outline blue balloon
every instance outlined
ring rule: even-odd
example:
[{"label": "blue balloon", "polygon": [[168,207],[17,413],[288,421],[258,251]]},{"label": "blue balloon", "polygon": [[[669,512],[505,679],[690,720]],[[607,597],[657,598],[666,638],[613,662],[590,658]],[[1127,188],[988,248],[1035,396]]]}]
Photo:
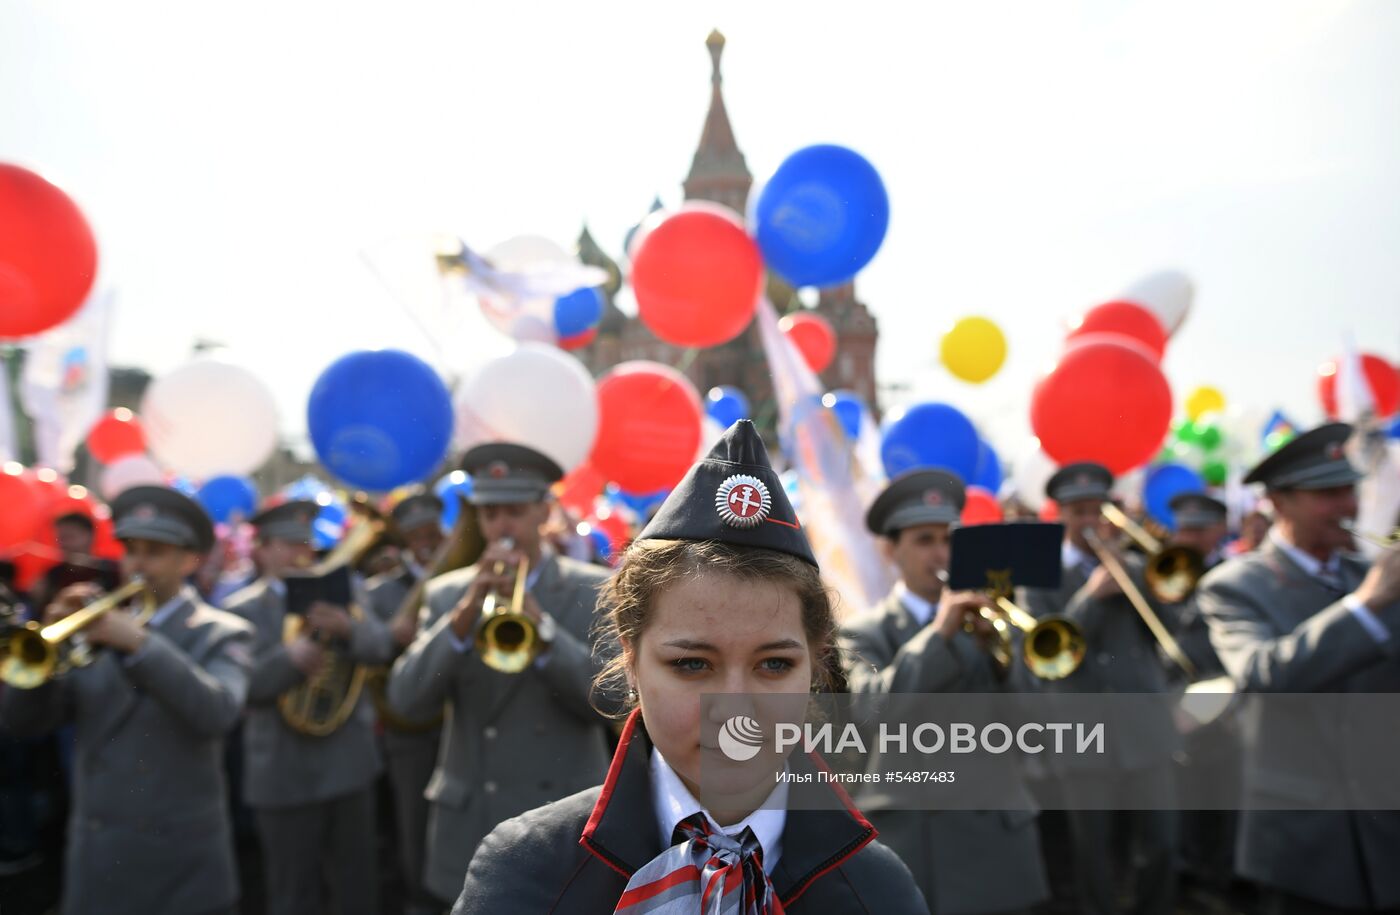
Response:
[{"label": "blue balloon", "polygon": [[975,479],[979,452],[979,437],[971,421],[960,411],[951,405],[933,402],[912,406],[886,427],[881,444],[881,456],[887,476],[892,478],[908,470],[924,468],[943,468],[955,472],[964,480]]},{"label": "blue balloon", "polygon": [[1389,438],[1396,439],[1400,439],[1400,416],[1397,416],[1396,418],[1387,429],[1387,434]]},{"label": "blue balloon", "polygon": [[251,480],[244,477],[225,475],[211,478],[198,488],[195,498],[216,523],[228,523],[237,515],[245,519],[255,512],[258,496],[256,487]]},{"label": "blue balloon", "polygon": [[639,494],[629,493],[617,488],[615,484],[609,484],[606,490],[609,498],[616,500],[630,509],[643,519],[649,517],[651,512],[660,507],[671,490],[664,489],[649,493]]},{"label": "blue balloon", "polygon": [[282,493],[290,500],[318,500],[323,494],[331,493],[331,488],[323,481],[311,474],[307,474],[283,488]]},{"label": "blue balloon", "polygon": [[464,471],[458,470],[443,476],[434,486],[434,493],[445,503],[440,522],[444,530],[449,531],[455,526],[462,501],[470,499],[472,491],[472,480]]},{"label": "blue balloon", "polygon": [[866,408],[860,397],[853,392],[846,390],[838,390],[829,393],[822,398],[823,405],[831,409],[836,415],[848,439],[855,440],[859,438],[863,418]]},{"label": "blue balloon", "polygon": [[795,286],[830,286],[849,280],[873,258],[885,237],[889,216],[889,199],[878,172],[866,159],[848,148],[832,145],[815,145],[799,150],[787,158],[764,187],[754,211],[754,235],[766,264]]},{"label": "blue balloon", "polygon": [[562,338],[572,337],[586,332],[596,326],[601,319],[604,303],[601,291],[594,287],[584,287],[557,298],[555,302],[554,317],[556,333]]},{"label": "blue balloon", "polygon": [[976,473],[969,483],[987,490],[994,495],[998,493],[1003,481],[1003,472],[999,457],[990,444],[983,439],[979,439],[979,454]]},{"label": "blue balloon", "polygon": [[1181,493],[1203,491],[1208,487],[1198,472],[1182,464],[1162,464],[1150,468],[1145,478],[1143,500],[1149,516],[1170,530],[1175,530],[1175,521],[1169,504],[1172,498]]},{"label": "blue balloon", "polygon": [[589,532],[588,536],[597,558],[605,562],[611,559],[613,552],[613,545],[606,532],[592,527]]},{"label": "blue balloon", "polygon": [[453,421],[452,405],[446,386],[430,366],[411,354],[396,350],[350,352],[328,367],[317,380],[308,402],[308,426],[312,443],[321,462],[336,476],[357,488],[384,492],[422,478],[441,463],[449,447]]},{"label": "blue balloon", "polygon": [[707,396],[707,414],[726,430],[737,420],[751,417],[751,406],[743,392],[735,387],[726,385],[711,388]]}]

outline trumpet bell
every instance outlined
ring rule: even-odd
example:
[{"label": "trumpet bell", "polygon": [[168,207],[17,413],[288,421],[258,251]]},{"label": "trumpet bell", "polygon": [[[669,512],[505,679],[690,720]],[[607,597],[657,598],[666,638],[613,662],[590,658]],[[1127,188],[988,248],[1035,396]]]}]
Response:
[{"label": "trumpet bell", "polygon": [[30,622],[7,635],[3,663],[0,663],[0,680],[18,689],[33,689],[42,685],[56,674],[59,662],[59,653],[57,647],[44,639],[41,634],[41,626],[36,622]]},{"label": "trumpet bell", "polygon": [[1185,600],[1193,592],[1204,572],[1204,560],[1200,553],[1188,547],[1173,546],[1164,548],[1151,557],[1144,574],[1147,585],[1157,599],[1165,603],[1178,603]]},{"label": "trumpet bell", "polygon": [[505,673],[521,673],[537,658],[541,648],[537,628],[530,618],[522,614],[505,612],[492,615],[484,620],[477,632],[475,642],[483,663],[495,670]]},{"label": "trumpet bell", "polygon": [[1041,679],[1058,680],[1069,676],[1081,665],[1087,650],[1086,642],[1080,628],[1070,620],[1057,617],[1041,620],[1027,633],[1022,646],[1023,661],[1032,674]]}]

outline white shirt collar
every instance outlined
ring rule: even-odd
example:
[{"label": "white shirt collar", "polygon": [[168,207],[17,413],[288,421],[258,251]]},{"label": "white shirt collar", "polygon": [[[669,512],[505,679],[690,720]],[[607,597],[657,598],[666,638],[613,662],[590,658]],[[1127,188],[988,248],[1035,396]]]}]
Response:
[{"label": "white shirt collar", "polygon": [[901,580],[895,585],[895,596],[921,627],[928,624],[933,618],[936,610],[935,605],[909,590],[906,584]]},{"label": "white shirt collar", "polygon": [[1289,542],[1276,525],[1269,528],[1268,535],[1274,544],[1286,554],[1310,576],[1331,575],[1335,576],[1340,570],[1341,554],[1335,550],[1325,563]]},{"label": "white shirt collar", "polygon": [[712,828],[733,836],[739,835],[745,827],[749,827],[760,844],[765,872],[771,874],[781,853],[781,839],[786,820],[788,792],[788,782],[778,783],[760,808],[738,823],[731,826],[720,826],[693,796],[659,751],[653,748],[650,760],[652,799],[663,848],[669,847],[677,824],[698,812],[704,812]]},{"label": "white shirt collar", "polygon": [[1062,564],[1064,568],[1069,569],[1076,568],[1087,565],[1097,565],[1097,557],[1081,550],[1070,541],[1066,539],[1062,545]]},{"label": "white shirt collar", "polygon": [[158,626],[171,616],[174,612],[188,600],[193,601],[194,597],[194,590],[190,585],[186,584],[178,591],[176,595],[156,609],[154,613],[148,621],[147,626],[151,628]]},{"label": "white shirt collar", "polygon": [[267,583],[267,588],[280,597],[285,599],[286,595],[286,585],[281,579],[269,576],[264,579]]}]

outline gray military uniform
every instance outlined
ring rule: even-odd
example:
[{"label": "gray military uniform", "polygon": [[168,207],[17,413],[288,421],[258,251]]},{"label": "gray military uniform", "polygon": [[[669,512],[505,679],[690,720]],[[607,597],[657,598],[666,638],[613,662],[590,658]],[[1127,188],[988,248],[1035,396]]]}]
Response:
[{"label": "gray military uniform", "polygon": [[[421,885],[426,855],[426,842],[429,807],[425,792],[436,764],[441,734],[440,726],[416,732],[397,730],[385,723],[382,734],[393,800],[401,869],[411,897],[420,898],[424,892]],[[389,624],[414,585],[407,571],[378,576],[367,583],[372,610],[381,621]]]},{"label": "gray military uniform", "polygon": [[[289,727],[276,704],[279,696],[305,681],[283,643],[285,600],[265,578],[230,598],[228,609],[253,623],[257,632],[244,735],[244,801],[257,811],[267,870],[269,912],[312,912],[319,904],[322,859],[336,868],[332,884],[341,898],[340,911],[378,912],[376,871],[374,865],[373,782],[383,768],[374,736],[374,713],[369,699],[363,696],[345,725],[325,737],[307,736]],[[393,654],[392,637],[383,623],[371,614],[354,623],[347,655],[365,664],[386,664]]]},{"label": "gray military uniform", "polygon": [[[1400,691],[1400,604],[1376,614],[1392,633],[1388,643],[1377,642],[1341,599],[1360,585],[1369,567],[1360,556],[1342,555],[1338,587],[1330,587],[1307,573],[1270,539],[1258,551],[1218,567],[1203,580],[1198,597],[1218,657],[1239,688],[1246,691],[1297,693],[1322,692],[1382,693]],[[1241,817],[1236,867],[1243,876],[1309,900],[1342,908],[1400,908],[1400,810],[1246,810]],[[1326,770],[1331,749],[1346,745],[1349,729],[1358,733],[1375,722],[1318,719],[1316,723],[1315,758],[1268,752],[1268,718],[1259,722],[1256,746],[1245,751],[1246,804],[1265,802],[1279,808],[1279,798],[1297,800],[1300,807],[1325,804],[1329,787],[1307,773]]]},{"label": "gray military uniform", "polygon": [[450,626],[451,613],[477,573],[474,567],[448,573],[430,583],[427,600],[428,613],[418,637],[395,664],[389,683],[389,700],[401,714],[423,718],[450,706],[438,764],[426,792],[431,805],[425,886],[442,901],[455,900],[476,846],[498,823],[601,782],[610,760],[605,722],[590,704],[591,682],[603,660],[594,650],[593,624],[598,591],[607,570],[550,555],[542,561],[531,594],[558,626],[549,652],[520,674],[504,674],[487,667],[470,644],[462,651]]},{"label": "gray military uniform", "polygon": [[[933,911],[946,915],[999,912],[1027,908],[1049,897],[1037,830],[1035,803],[1025,788],[1019,804],[1012,798],[1005,809],[992,811],[922,811],[883,807],[877,800],[856,794],[857,803],[878,830],[881,840],[905,861]],[[891,594],[874,609],[845,623],[840,641],[852,694],[947,692],[993,693],[1007,688],[974,636],[961,632],[949,643],[929,625],[921,627],[896,594]]]},{"label": "gray military uniform", "polygon": [[63,913],[192,915],[230,908],[239,897],[223,766],[223,740],[238,720],[248,690],[252,632],[247,622],[203,604],[189,587],[168,614],[151,627],[143,648],[129,658],[103,650],[94,663],[33,690],[2,688],[0,724],[18,734],[42,734],[71,721],[76,730],[76,754],[62,905]]}]

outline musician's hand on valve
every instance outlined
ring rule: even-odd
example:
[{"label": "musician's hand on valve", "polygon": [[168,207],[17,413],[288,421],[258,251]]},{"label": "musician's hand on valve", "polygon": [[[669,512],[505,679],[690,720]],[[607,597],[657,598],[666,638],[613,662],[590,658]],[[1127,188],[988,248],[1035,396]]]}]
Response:
[{"label": "musician's hand on valve", "polygon": [[314,630],[331,639],[348,640],[352,633],[352,620],[345,608],[322,601],[314,601],[308,609],[306,616],[307,624]]},{"label": "musician's hand on valve", "polygon": [[933,623],[936,631],[946,640],[951,640],[958,631],[962,629],[966,620],[972,619],[974,628],[990,629],[990,625],[980,614],[980,609],[991,606],[991,601],[984,593],[977,591],[953,591],[944,588]]},{"label": "musician's hand on valve", "polygon": [[325,661],[325,649],[308,635],[301,635],[287,645],[286,650],[294,666],[308,678],[313,677],[321,668]]},{"label": "musician's hand on valve", "polygon": [[147,629],[130,613],[124,610],[117,609],[103,614],[86,629],[84,635],[90,645],[97,646],[107,646],[120,653],[131,654],[139,650],[144,644],[148,634]]},{"label": "musician's hand on valve", "polygon": [[416,635],[417,623],[414,618],[401,616],[394,619],[390,622],[389,629],[396,645],[402,649],[412,643]]},{"label": "musician's hand on valve", "polygon": [[96,583],[84,582],[67,586],[57,593],[54,599],[44,610],[43,619],[44,625],[49,625],[68,616],[100,598],[103,593]]},{"label": "musician's hand on valve", "polygon": [[1375,612],[1394,604],[1400,603],[1400,548],[1393,547],[1382,552],[1354,594],[1366,607]]}]

